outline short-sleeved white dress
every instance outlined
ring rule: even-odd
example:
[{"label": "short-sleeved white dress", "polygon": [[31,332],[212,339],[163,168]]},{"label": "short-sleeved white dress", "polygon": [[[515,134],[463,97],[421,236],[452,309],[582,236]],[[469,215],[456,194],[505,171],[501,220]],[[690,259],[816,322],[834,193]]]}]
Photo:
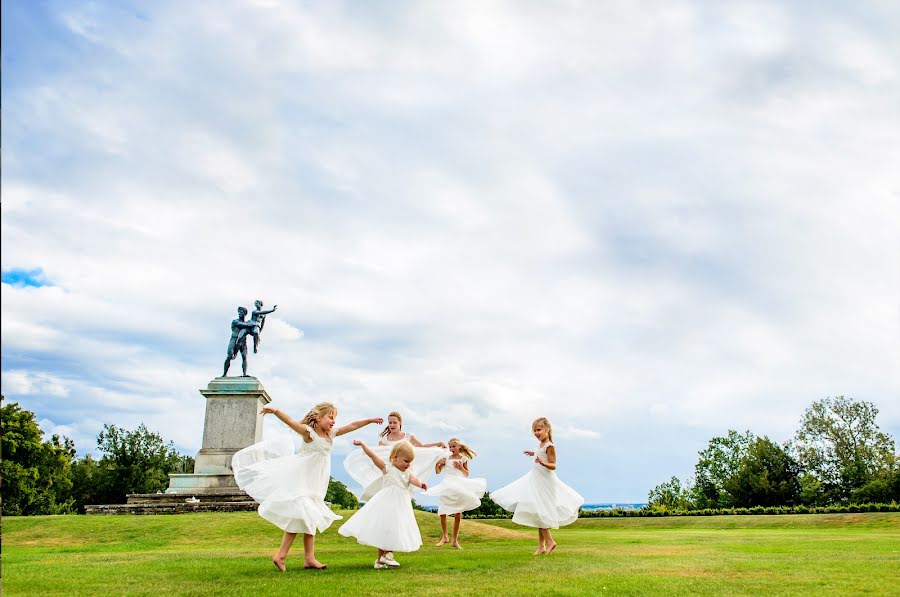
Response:
[{"label": "short-sleeved white dress", "polygon": [[319,436],[312,427],[306,426],[313,441],[305,442],[299,434],[295,440],[288,436],[281,436],[254,444],[235,453],[232,460],[232,466],[237,484],[260,504],[258,510],[259,514],[286,532],[312,534],[326,530],[333,522],[342,518],[334,513],[324,501],[330,478],[332,442],[336,429],[332,429],[328,438]]},{"label": "short-sleeved white dress", "polygon": [[[532,469],[526,474],[508,485],[490,493],[490,498],[504,509],[513,512],[513,522],[526,526],[540,528],[556,528],[570,524],[576,520],[581,506],[584,502],[583,497],[559,479],[555,470],[551,470],[535,462]],[[535,449],[535,456],[546,462],[548,448],[554,444],[549,442]]]},{"label": "short-sleeved white dress", "polygon": [[486,490],[486,480],[482,478],[476,478],[466,477],[463,472],[456,468],[452,463],[457,462],[466,463],[469,459],[464,456],[458,459],[447,458],[443,471],[444,478],[441,482],[425,491],[425,495],[439,497],[439,504],[438,515],[452,515],[480,507],[482,497]]},{"label": "short-sleeved white dress", "polygon": [[421,536],[412,507],[409,489],[410,470],[402,472],[387,462],[383,475],[384,481],[380,490],[340,527],[339,533],[344,536],[356,538],[359,543],[388,551],[401,552],[417,551],[422,544]]}]

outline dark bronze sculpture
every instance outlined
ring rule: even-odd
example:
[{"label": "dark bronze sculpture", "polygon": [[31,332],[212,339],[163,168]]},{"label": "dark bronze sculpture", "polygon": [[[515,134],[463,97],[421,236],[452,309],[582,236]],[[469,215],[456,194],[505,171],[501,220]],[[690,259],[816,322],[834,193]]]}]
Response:
[{"label": "dark bronze sculpture", "polygon": [[244,320],[249,312],[242,306],[237,308],[238,318],[231,321],[231,336],[228,345],[226,359],[224,363],[223,378],[227,375],[232,360],[240,353],[242,358],[242,376],[247,377],[247,336],[251,335],[253,339],[253,352],[257,353],[260,340],[260,335],[265,322],[265,316],[277,310],[277,304],[271,310],[262,310],[263,304],[262,300],[255,300],[255,308],[249,321]]}]

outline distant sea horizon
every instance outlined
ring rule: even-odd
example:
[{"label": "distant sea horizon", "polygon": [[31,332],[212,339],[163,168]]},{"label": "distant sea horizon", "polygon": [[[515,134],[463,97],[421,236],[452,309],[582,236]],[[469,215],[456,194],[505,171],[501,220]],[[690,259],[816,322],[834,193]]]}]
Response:
[{"label": "distant sea horizon", "polygon": [[[581,510],[610,510],[614,509],[633,510],[638,510],[648,505],[647,503],[628,503],[616,502],[614,503],[586,503],[581,506]],[[422,505],[422,507],[430,511],[435,512],[439,509],[437,505]]]}]

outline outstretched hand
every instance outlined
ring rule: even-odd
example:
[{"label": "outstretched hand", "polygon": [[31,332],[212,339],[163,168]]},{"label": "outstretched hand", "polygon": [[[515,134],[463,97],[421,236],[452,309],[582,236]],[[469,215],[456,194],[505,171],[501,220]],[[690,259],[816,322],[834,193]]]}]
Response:
[{"label": "outstretched hand", "polygon": [[261,408],[260,413],[261,414],[275,414],[275,413],[278,409],[269,405],[266,405]]},{"label": "outstretched hand", "polygon": [[427,491],[428,487],[427,483],[423,482],[421,484],[421,488],[423,491]]},{"label": "outstretched hand", "polygon": [[535,455],[535,453],[536,452],[527,450],[523,452],[525,455],[530,457]]},{"label": "outstretched hand", "polygon": [[354,440],[353,441],[353,445],[358,446],[363,446],[364,444],[364,442],[362,440],[356,439]]},{"label": "outstretched hand", "polygon": [[383,424],[383,420],[384,421],[382,417],[379,417],[371,419],[372,422],[376,424]]}]

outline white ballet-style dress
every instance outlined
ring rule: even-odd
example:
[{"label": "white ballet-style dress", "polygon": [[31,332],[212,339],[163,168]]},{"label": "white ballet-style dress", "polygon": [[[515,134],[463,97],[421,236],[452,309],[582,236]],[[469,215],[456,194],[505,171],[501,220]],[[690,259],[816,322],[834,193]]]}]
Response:
[{"label": "white ballet-style dress", "polygon": [[343,518],[334,513],[324,501],[330,478],[332,442],[337,430],[333,427],[327,439],[319,436],[312,427],[305,425],[313,441],[307,443],[299,434],[283,435],[254,444],[235,453],[231,462],[237,485],[259,503],[258,514],[288,533],[316,534],[325,531],[333,522]]},{"label": "white ballet-style dress", "polygon": [[486,490],[486,480],[482,478],[474,478],[466,477],[463,472],[456,468],[452,463],[457,462],[466,463],[469,459],[464,456],[459,459],[447,458],[443,471],[444,477],[441,482],[425,491],[425,495],[439,497],[438,515],[452,515],[475,509],[480,506],[482,497]]},{"label": "white ballet-style dress", "polygon": [[409,488],[410,471],[401,471],[388,462],[383,473],[384,481],[382,488],[339,528],[339,533],[344,536],[357,538],[358,543],[391,552],[409,552],[418,550],[422,543],[421,536],[412,507]]},{"label": "white ballet-style dress", "polygon": [[[524,526],[555,529],[570,524],[576,520],[581,506],[584,502],[583,497],[559,479],[555,470],[551,470],[535,462],[532,469],[525,475],[505,486],[490,493],[490,498],[504,509],[513,512],[513,522]],[[547,458],[547,449],[554,444],[549,442],[535,449],[535,456],[546,462]]]},{"label": "white ballet-style dress", "polygon": [[[356,492],[361,502],[366,502],[370,499],[381,489],[384,478],[382,473],[362,450],[356,450],[347,455],[344,461],[344,466],[347,473],[360,487]],[[436,461],[450,454],[446,448],[434,447],[425,448],[413,446],[414,452],[414,458],[410,465],[410,471],[415,477],[424,482],[433,474]],[[402,438],[395,440],[381,439],[377,446],[371,447],[372,451],[384,462],[390,462],[390,453],[394,445],[402,441],[410,441],[412,433],[404,433]]]}]

